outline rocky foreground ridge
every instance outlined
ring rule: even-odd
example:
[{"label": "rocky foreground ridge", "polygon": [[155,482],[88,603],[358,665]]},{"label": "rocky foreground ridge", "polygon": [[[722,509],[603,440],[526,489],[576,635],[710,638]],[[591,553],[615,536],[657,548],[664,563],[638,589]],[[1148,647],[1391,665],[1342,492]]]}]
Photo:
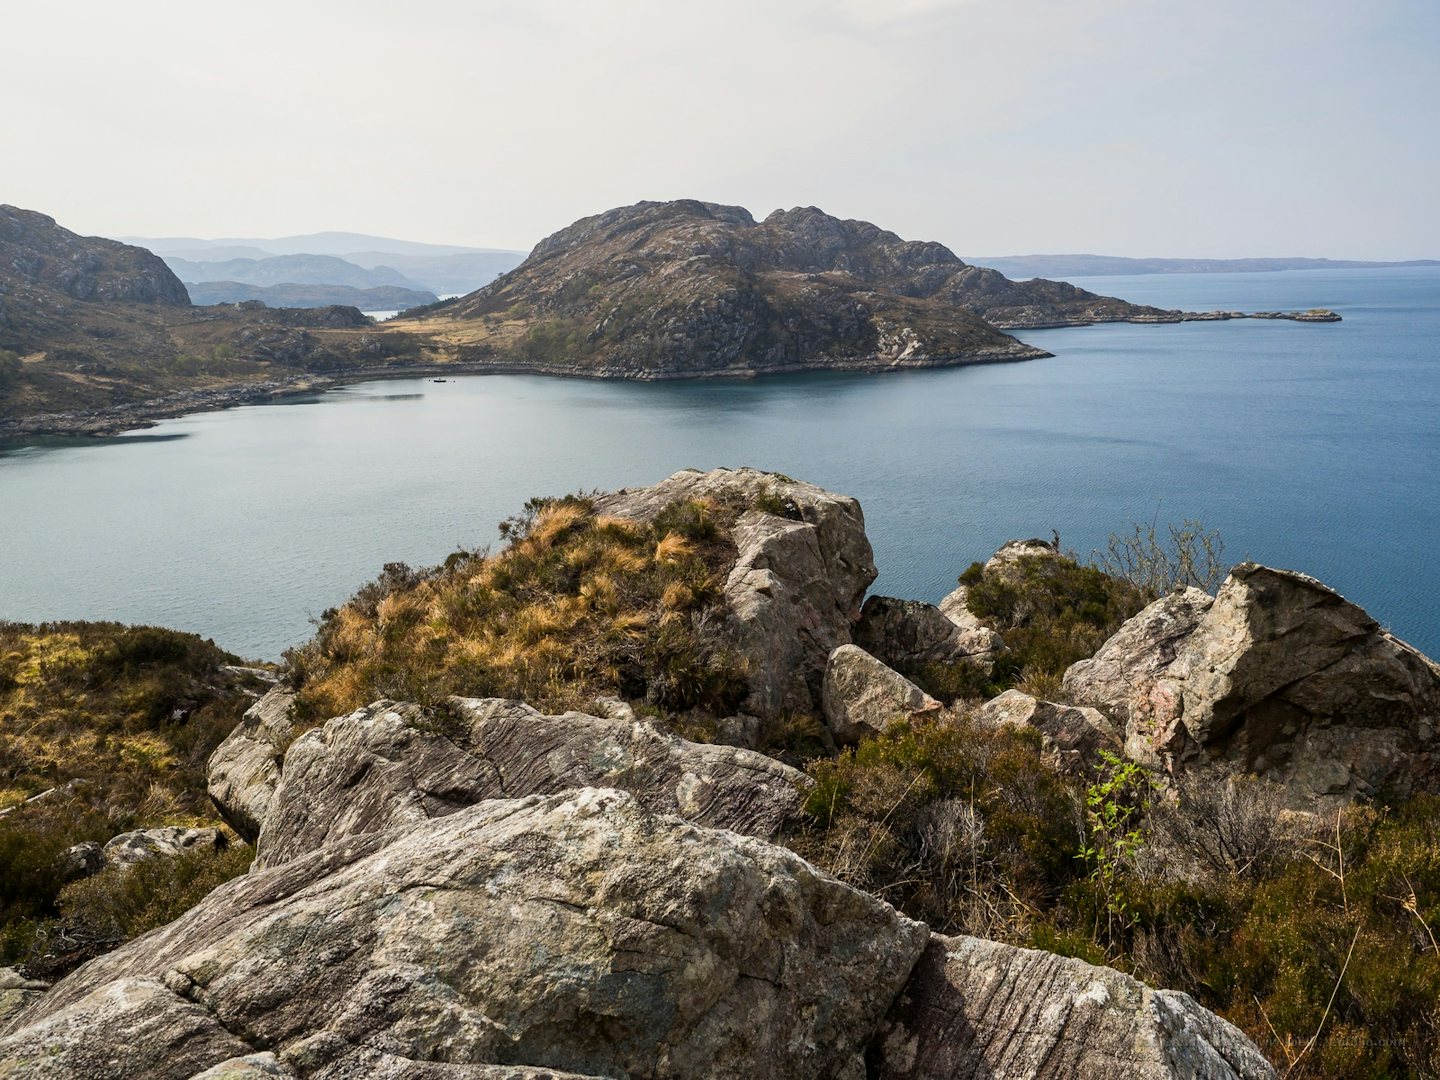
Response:
[{"label": "rocky foreground ridge", "polygon": [[[387,588],[328,618],[333,667],[326,674],[316,653],[297,656],[291,678],[260,699],[209,760],[209,793],[231,827],[257,850],[250,872],[217,888],[179,919],[86,964],[48,990],[16,974],[0,986],[12,1015],[0,1028],[0,1075],[9,1077],[306,1078],[781,1077],[924,1080],[958,1077],[1274,1077],[1277,1071],[1247,1036],[1182,992],[1156,989],[1108,967],[977,937],[941,934],[786,848],[805,829],[818,776],[778,760],[798,714],[818,716],[817,746],[883,746],[887,733],[1021,731],[1056,771],[1095,769],[1109,752],[1145,763],[1161,784],[1228,783],[1237,770],[1276,787],[1303,817],[1396,791],[1435,791],[1440,669],[1312,578],[1246,563],[1213,596],[1192,588],[1156,599],[1066,674],[1060,703],[1012,689],[962,717],[898,670],[939,686],[936,672],[979,678],[1002,670],[1009,646],[976,612],[969,590],[1077,568],[1046,542],[1009,544],[941,605],[864,595],[876,573],[857,502],[786,477],[743,469],[682,472],[653,487],[546,506],[514,527],[508,558],[456,563],[427,577],[388,570]],[[370,611],[404,638],[407,604],[453,604],[463,583],[472,605],[528,568],[554,572],[620,636],[615,691],[563,712],[493,695],[371,701],[340,715],[311,717],[315,685],[368,687],[355,656],[357,612]],[[676,696],[676,660],[625,652],[627,572],[639,583],[660,572],[664,600],[649,635],[697,625],[715,636],[694,639],[734,675],[709,696]],[[711,599],[674,565],[719,568]],[[435,656],[470,648],[470,677],[481,678],[485,653],[452,639]],[[584,575],[582,556],[603,564],[604,589]],[[704,722],[705,743],[675,733]],[[635,556],[659,532],[652,564]],[[705,701],[734,711],[704,721]]]}]

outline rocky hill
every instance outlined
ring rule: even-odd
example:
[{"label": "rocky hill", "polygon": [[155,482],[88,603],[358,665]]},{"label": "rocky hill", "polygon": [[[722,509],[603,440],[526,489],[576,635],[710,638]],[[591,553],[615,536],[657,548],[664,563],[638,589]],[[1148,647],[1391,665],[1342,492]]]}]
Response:
[{"label": "rocky hill", "polygon": [[[372,323],[353,308],[268,309],[262,305],[193,306],[185,287],[159,258],[144,250],[106,239],[78,236],[41,213],[0,205],[0,436],[45,430],[85,431],[93,413],[100,430],[113,430],[144,418],[128,411],[138,403],[168,397],[161,413],[267,396],[315,373],[338,368],[355,370],[410,359],[419,347],[402,339],[367,340],[362,332]],[[61,412],[53,428],[40,418],[17,424],[15,418],[43,416]]]},{"label": "rocky hill", "polygon": [[[968,1077],[1192,1079],[1431,1075],[1440,914],[1439,669],[1316,580],[1243,563],[1211,594],[1113,579],[1042,541],[1015,541],[967,571],[942,605],[865,594],[877,572],[856,501],[774,473],[683,471],[649,488],[532,501],[507,527],[499,553],[461,552],[427,572],[396,565],[321,620],[315,641],[289,655],[286,679],[255,703],[207,761],[208,794],[236,837],[222,859],[208,830],[150,829],[64,850],[28,802],[0,817],[0,860],[19,850],[63,880],[61,908],[114,919],[116,948],[73,969],[52,912],[0,925],[0,992],[0,1076],[95,1078],[724,1078],[934,1080]],[[159,660],[211,678],[222,657],[190,640],[26,627],[0,670],[7,724],[30,724],[30,690],[43,678],[52,711],[67,687],[96,687],[95,660],[131,680]],[[151,726],[182,747],[188,721],[161,708]],[[62,784],[42,800],[52,822],[77,800]],[[206,877],[188,846],[209,845]],[[122,680],[102,700],[135,699]],[[198,899],[194,883],[231,877]]]}]

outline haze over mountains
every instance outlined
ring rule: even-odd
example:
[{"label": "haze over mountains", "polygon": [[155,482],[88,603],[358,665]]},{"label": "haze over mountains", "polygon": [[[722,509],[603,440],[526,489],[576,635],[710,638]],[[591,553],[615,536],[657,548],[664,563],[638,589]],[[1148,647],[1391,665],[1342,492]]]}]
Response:
[{"label": "haze over mountains", "polygon": [[[524,252],[425,243],[347,232],[326,232],[275,238],[224,238],[212,240],[190,237],[126,237],[124,242],[148,249],[161,257],[197,297],[197,302],[212,303],[261,300],[275,306],[318,306],[322,304],[350,304],[369,310],[403,308],[434,302],[438,297],[471,292],[518,265],[524,259]],[[365,294],[364,290],[407,290],[407,294]],[[330,290],[316,290],[314,286],[331,286]]]}]

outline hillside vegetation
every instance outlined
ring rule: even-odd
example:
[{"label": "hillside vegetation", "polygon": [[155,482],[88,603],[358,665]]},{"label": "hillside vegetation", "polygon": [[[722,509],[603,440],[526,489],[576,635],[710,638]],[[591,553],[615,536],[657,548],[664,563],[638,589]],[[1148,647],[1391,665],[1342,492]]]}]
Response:
[{"label": "hillside vegetation", "polygon": [[[126,886],[128,913],[118,929],[108,914],[96,923],[118,876],[110,874],[74,884],[68,905],[65,890],[70,878],[61,855],[73,844],[104,841],[124,831],[155,826],[220,826],[220,821],[206,794],[205,761],[266,683],[246,670],[231,670],[240,660],[198,637],[159,628],[72,622],[35,625],[0,623],[0,868],[0,965],[26,959],[36,971],[77,962],[99,945],[106,947],[175,915],[181,894],[193,901],[219,881],[215,874],[243,871],[248,848],[227,856],[193,855],[180,865],[163,860]],[[194,881],[209,882],[198,891],[183,892]],[[53,956],[55,940],[69,941]]]}]

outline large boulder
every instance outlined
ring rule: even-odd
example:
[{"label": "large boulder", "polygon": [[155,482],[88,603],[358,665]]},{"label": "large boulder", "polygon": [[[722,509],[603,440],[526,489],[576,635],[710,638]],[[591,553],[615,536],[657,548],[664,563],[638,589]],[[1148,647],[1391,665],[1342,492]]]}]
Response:
[{"label": "large boulder", "polygon": [[939,714],[941,704],[903,676],[857,646],[849,644],[836,648],[829,658],[824,677],[822,700],[822,711],[830,734],[838,743],[849,743],[884,731],[894,722]]},{"label": "large boulder", "polygon": [[1139,761],[1170,772],[1218,763],[1242,768],[1283,784],[1296,807],[1440,787],[1440,740],[1440,666],[1381,628],[1366,612],[1309,576],[1248,563],[1235,567],[1213,600],[1192,590],[1156,601],[1120,629],[1093,658],[1067,671],[1063,687],[1071,701],[1099,707],[1124,726],[1127,754]]},{"label": "large boulder", "polygon": [[634,796],[614,790],[584,789],[564,795],[487,802],[399,830],[352,835],[294,860],[229,881],[175,922],[88,963],[0,1029],[0,1075],[17,1078],[79,1076],[175,1080],[261,1054],[312,1080],[372,1076],[519,1076],[518,1067],[600,1077],[823,1078],[864,1076],[861,1053],[926,945],[928,932],[881,901],[821,873],[789,851],[727,830],[708,829],[646,810]]},{"label": "large boulder", "polygon": [[245,713],[240,723],[212,754],[207,765],[208,793],[224,820],[249,843],[256,840],[279,778],[281,761],[297,730],[293,717],[294,694],[283,686],[271,690]]},{"label": "large boulder", "polygon": [[299,737],[289,749],[257,843],[257,866],[274,866],[346,836],[420,823],[483,801],[601,786],[629,790],[650,810],[676,814],[696,823],[771,838],[797,822],[807,778],[799,771],[751,750],[689,742],[632,719],[613,719],[572,712],[550,717],[517,700],[452,698],[444,710],[427,710],[411,704],[382,701],[335,719]]},{"label": "large boulder", "polygon": [[862,606],[860,619],[852,631],[853,642],[889,666],[903,672],[914,672],[931,665],[973,664],[989,671],[996,651],[1003,648],[1000,635],[978,623],[964,624],[946,615],[941,608],[924,602],[871,595]]},{"label": "large boulder", "polygon": [[998,1080],[1270,1080],[1277,1074],[1247,1036],[1182,993],[1153,989],[1117,971],[1048,953],[975,938],[934,936],[868,1055],[871,1080],[950,1080],[966,1076]]},{"label": "large boulder", "polygon": [[675,501],[701,499],[741,509],[732,531],[738,554],[725,583],[731,637],[749,667],[749,693],[741,711],[770,721],[788,712],[810,712],[818,708],[825,661],[836,647],[851,641],[850,628],[858,617],[860,603],[876,572],[860,506],[854,499],[776,474],[746,468],[679,472],[654,487],[620,491],[596,500],[595,512],[649,521]]},{"label": "large boulder", "polygon": [[1007,727],[1038,731],[1046,749],[1067,772],[1083,772],[1098,759],[1103,750],[1119,754],[1123,742],[1116,727],[1099,709],[1044,701],[1016,689],[1011,689],[985,703],[975,712],[975,720],[992,728]]}]

